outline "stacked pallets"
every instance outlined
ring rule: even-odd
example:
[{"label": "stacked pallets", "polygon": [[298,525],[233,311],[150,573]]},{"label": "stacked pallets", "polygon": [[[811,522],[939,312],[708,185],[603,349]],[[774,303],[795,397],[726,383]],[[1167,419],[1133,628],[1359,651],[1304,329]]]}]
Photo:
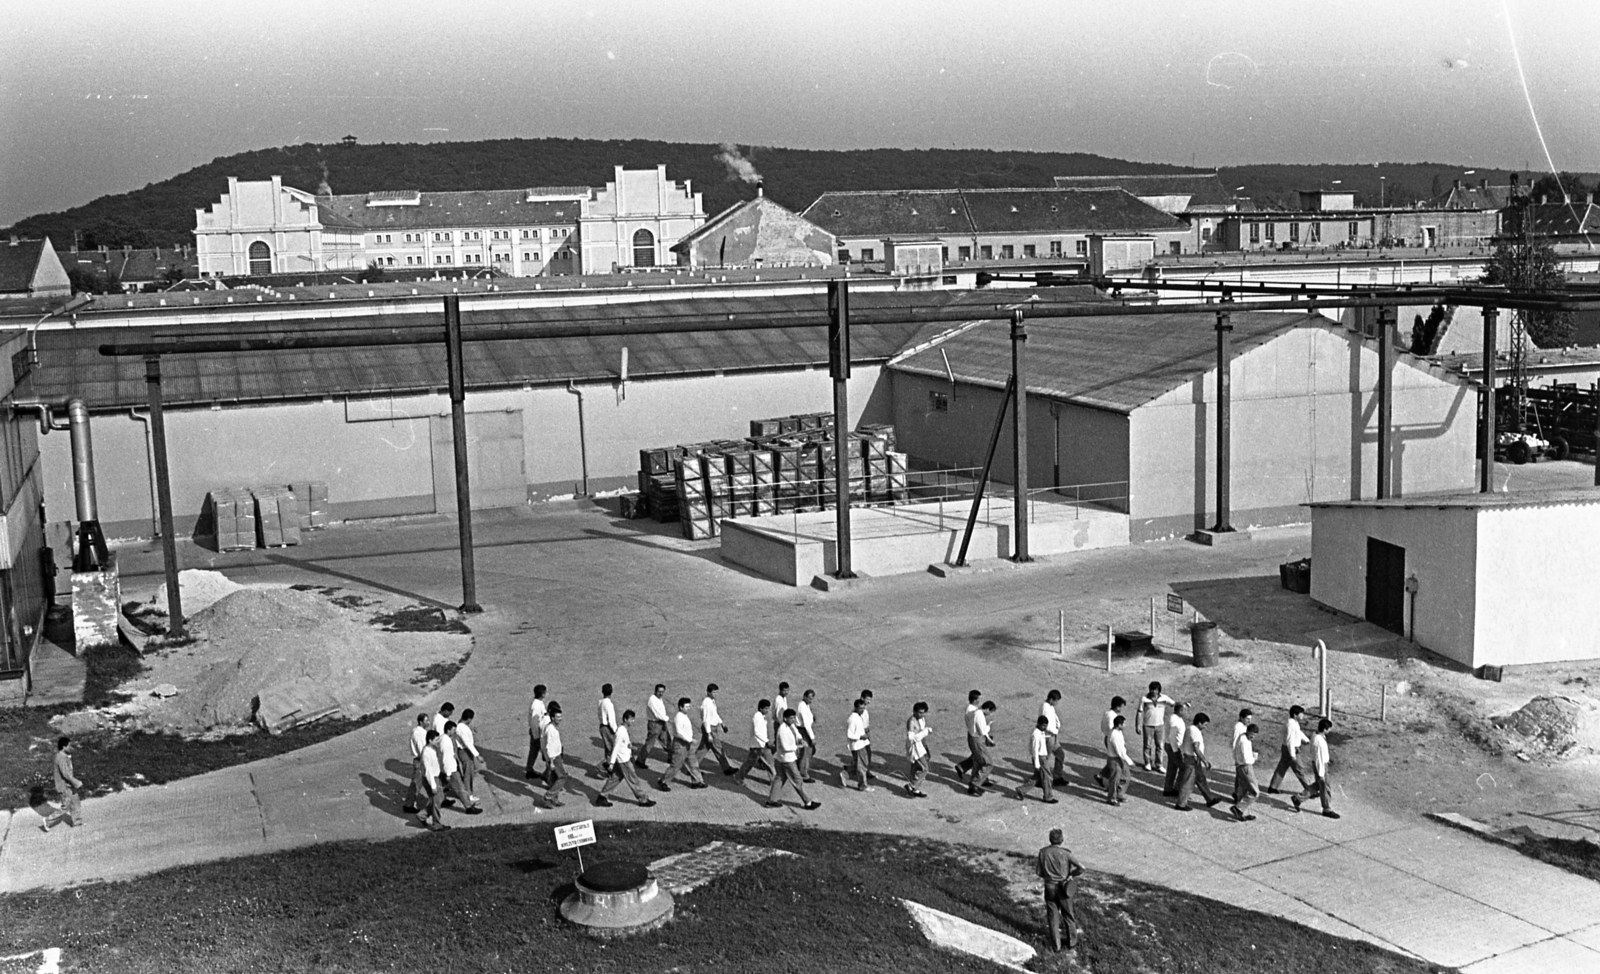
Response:
[{"label": "stacked pallets", "polygon": [[219,552],[249,550],[259,547],[274,547],[299,545],[302,531],[322,529],[328,525],[328,488],[325,482],[302,482],[298,484],[216,489],[207,494],[194,531],[196,542]]},{"label": "stacked pallets", "polygon": [[681,522],[685,538],[700,539],[716,536],[721,518],[825,510],[837,507],[836,469],[843,462],[852,504],[888,504],[905,501],[908,496],[905,455],[893,452],[893,426],[875,426],[835,439],[831,414],[815,413],[751,422],[751,436],[743,440],[721,440],[641,451],[640,498],[624,508],[631,516]]}]

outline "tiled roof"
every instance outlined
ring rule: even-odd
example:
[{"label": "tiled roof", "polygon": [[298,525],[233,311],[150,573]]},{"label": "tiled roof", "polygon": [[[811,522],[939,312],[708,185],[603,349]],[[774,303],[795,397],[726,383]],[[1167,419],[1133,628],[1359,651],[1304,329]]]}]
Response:
[{"label": "tiled roof", "polygon": [[806,219],[840,237],[872,235],[901,236],[1034,232],[1046,233],[1141,232],[1184,229],[1184,223],[1117,189],[1083,189],[1022,188],[838,192],[826,193],[800,214]]},{"label": "tiled roof", "polygon": [[1511,187],[1507,185],[1492,186],[1476,185],[1453,186],[1450,190],[1423,203],[1422,209],[1469,210],[1494,210],[1503,208],[1511,203]]},{"label": "tiled roof", "polygon": [[34,240],[20,240],[14,243],[0,242],[0,292],[25,293],[30,291],[42,255],[44,239]]},{"label": "tiled roof", "polygon": [[505,226],[538,226],[576,223],[580,207],[578,201],[570,199],[527,201],[530,191],[521,189],[420,193],[417,205],[396,205],[391,201],[380,200],[376,206],[369,204],[369,194],[316,197],[320,217],[325,225],[377,230]]},{"label": "tiled roof", "polygon": [[1527,210],[1532,216],[1534,231],[1537,235],[1552,236],[1600,235],[1600,209],[1585,200],[1568,203],[1555,202],[1531,205]]},{"label": "tiled roof", "polygon": [[[614,380],[623,347],[628,347],[630,379],[824,366],[829,358],[824,327],[467,343],[464,356],[468,387],[482,389]],[[171,356],[164,358],[163,398],[172,406],[428,392],[448,387],[443,348],[423,345]],[[148,397],[142,359],[112,359],[98,354],[101,343],[131,340],[129,327],[95,327],[87,320],[75,328],[39,331],[40,366],[34,372],[35,391],[48,400],[82,397],[97,412],[141,405]],[[721,299],[696,298],[605,306],[477,310],[463,301],[464,325],[558,323],[611,312],[635,320],[655,316],[761,313],[824,309],[827,298],[819,294]],[[194,337],[237,334],[241,329],[282,334],[436,326],[440,315],[436,305],[415,313],[332,318],[313,309],[270,323],[195,324],[160,331]],[[899,352],[924,326],[920,322],[857,324],[852,330],[853,361],[883,362]],[[851,295],[853,309],[971,303],[992,314],[998,295],[982,292],[865,292]],[[1005,292],[1005,300],[1025,300],[1026,292]]]},{"label": "tiled roof", "polygon": [[1168,196],[1190,196],[1189,207],[1231,205],[1235,201],[1216,173],[1206,174],[1161,174],[1139,175],[1073,176],[1055,176],[1054,181],[1055,188],[1120,188],[1137,197]]},{"label": "tiled roof", "polygon": [[[1036,319],[1027,324],[1028,389],[1030,393],[1126,414],[1215,367],[1215,314],[1192,313]],[[1003,389],[1011,374],[1010,322],[991,320],[889,363],[892,370],[941,378],[953,374],[957,380]],[[1291,312],[1236,312],[1232,315],[1234,354],[1240,354],[1294,328],[1310,325],[1331,326],[1325,318]]]},{"label": "tiled roof", "polygon": [[113,273],[124,283],[144,282],[157,280],[169,269],[176,266],[182,269],[185,277],[198,277],[198,257],[192,250],[187,254],[179,248],[149,248],[120,250],[62,251],[59,255],[64,267]]}]

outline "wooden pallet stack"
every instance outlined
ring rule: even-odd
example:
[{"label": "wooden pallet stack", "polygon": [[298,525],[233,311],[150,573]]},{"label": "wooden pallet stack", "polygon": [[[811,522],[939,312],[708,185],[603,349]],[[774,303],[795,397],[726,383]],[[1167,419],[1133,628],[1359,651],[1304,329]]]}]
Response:
[{"label": "wooden pallet stack", "polygon": [[256,530],[253,498],[246,488],[222,488],[207,492],[194,532],[195,542],[219,552],[250,550],[256,547]]},{"label": "wooden pallet stack", "polygon": [[295,494],[287,487],[268,486],[252,488],[249,492],[255,515],[255,533],[251,544],[263,548],[293,546],[300,544],[300,523]]}]

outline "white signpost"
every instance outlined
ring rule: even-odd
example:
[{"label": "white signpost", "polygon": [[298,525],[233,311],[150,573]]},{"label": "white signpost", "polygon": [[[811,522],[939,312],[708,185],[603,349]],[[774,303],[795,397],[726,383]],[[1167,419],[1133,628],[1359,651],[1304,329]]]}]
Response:
[{"label": "white signpost", "polygon": [[558,850],[577,849],[581,873],[584,868],[580,847],[596,842],[593,820],[585,820],[564,826],[556,827],[554,833]]}]

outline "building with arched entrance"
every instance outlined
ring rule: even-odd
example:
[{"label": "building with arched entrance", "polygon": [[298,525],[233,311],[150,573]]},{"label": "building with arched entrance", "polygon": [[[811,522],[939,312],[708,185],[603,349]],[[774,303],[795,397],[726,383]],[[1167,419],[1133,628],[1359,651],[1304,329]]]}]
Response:
[{"label": "building with arched entrance", "polygon": [[689,181],[678,182],[667,179],[664,165],[652,170],[629,170],[616,166],[613,180],[586,202],[578,223],[583,273],[605,273],[626,269],[655,267],[675,264],[670,247],[707,221],[700,194],[693,192]]}]

